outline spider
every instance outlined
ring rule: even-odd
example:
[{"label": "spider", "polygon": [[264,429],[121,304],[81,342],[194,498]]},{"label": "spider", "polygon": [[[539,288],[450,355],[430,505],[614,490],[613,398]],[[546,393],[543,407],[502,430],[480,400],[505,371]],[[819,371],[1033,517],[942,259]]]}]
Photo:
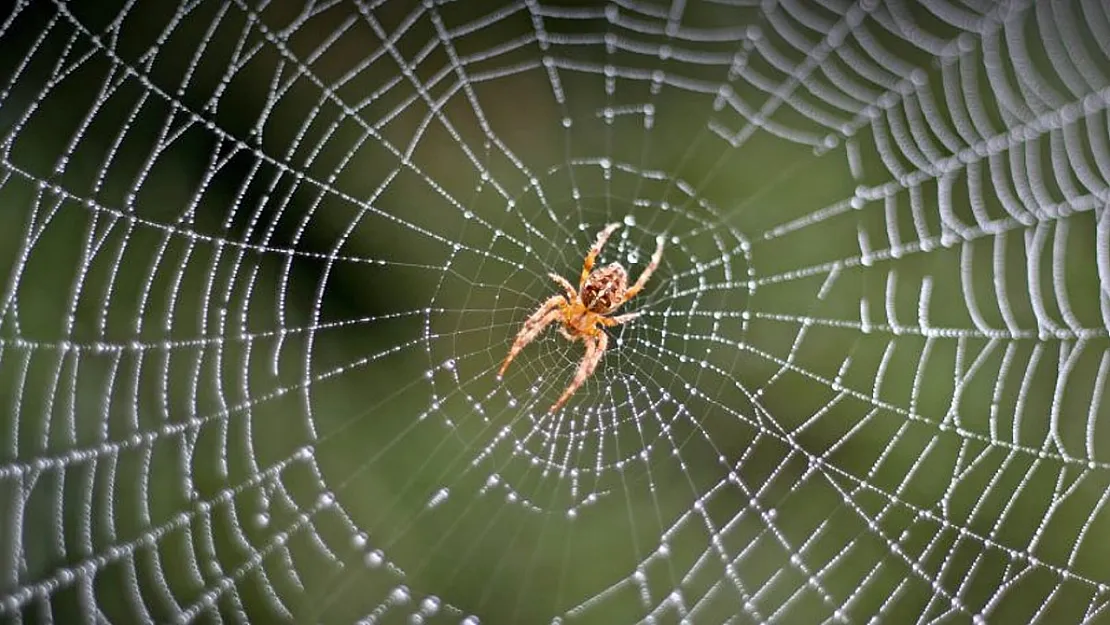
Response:
[{"label": "spider", "polygon": [[616,309],[639,293],[660,263],[664,244],[661,238],[649,263],[635,283],[628,288],[628,273],[618,261],[594,270],[596,259],[612,233],[620,227],[621,223],[610,223],[599,233],[596,241],[585,257],[577,291],[565,277],[549,272],[549,277],[564,289],[565,293],[552,296],[524,321],[498,373],[498,379],[502,378],[510,363],[526,345],[532,341],[550,324],[557,321],[561,322],[558,331],[569,341],[583,340],[586,350],[572,381],[559,399],[549,408],[549,414],[557,411],[594,371],[608,346],[608,336],[601,328],[620,325],[639,316],[638,312],[609,317]]}]

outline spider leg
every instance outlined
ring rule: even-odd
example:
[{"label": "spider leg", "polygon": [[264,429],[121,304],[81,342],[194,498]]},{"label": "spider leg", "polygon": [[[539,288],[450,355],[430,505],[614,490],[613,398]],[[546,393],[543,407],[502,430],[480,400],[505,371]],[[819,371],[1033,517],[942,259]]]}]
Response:
[{"label": "spider leg", "polygon": [[550,278],[564,288],[567,294],[568,301],[573,301],[578,297],[578,293],[567,279],[562,276],[552,272],[548,274]]},{"label": "spider leg", "polygon": [[554,405],[549,409],[549,413],[554,413],[564,404],[595,370],[608,346],[608,335],[601,331],[596,337],[585,337],[586,351],[571,383]]},{"label": "spider leg", "polygon": [[663,250],[663,238],[658,238],[657,247],[648,265],[644,270],[633,286],[627,289],[621,301],[625,302],[636,296],[644,287],[651,276],[660,264]]},{"label": "spider leg", "polygon": [[600,318],[600,322],[606,326],[609,327],[617,326],[632,320],[640,316],[643,312],[635,312],[621,315],[614,317],[604,317]]},{"label": "spider leg", "polygon": [[598,255],[613,232],[622,225],[618,222],[608,224],[600,233],[594,245],[592,246],[584,260],[584,264],[579,283],[579,290],[581,290],[594,266]]},{"label": "spider leg", "polygon": [[533,340],[551,323],[559,318],[562,313],[561,308],[566,302],[565,298],[561,295],[555,295],[547,300],[529,317],[525,320],[512,345],[498,373],[498,378],[501,378],[511,362],[524,347]]}]

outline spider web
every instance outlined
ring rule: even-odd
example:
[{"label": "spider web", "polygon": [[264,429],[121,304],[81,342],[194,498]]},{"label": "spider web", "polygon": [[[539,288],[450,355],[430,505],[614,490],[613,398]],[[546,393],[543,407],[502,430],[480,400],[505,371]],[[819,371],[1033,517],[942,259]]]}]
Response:
[{"label": "spider web", "polygon": [[[583,3],[513,2],[166,2],[72,3],[23,0],[0,15],[0,349],[0,573],[0,613],[6,622],[150,621],[726,623],[777,622],[1110,622],[1110,440],[1103,396],[1110,365],[1110,223],[1105,214],[1110,176],[1110,16],[1101,2],[750,2],[742,0]],[[597,371],[559,413],[547,414],[583,354],[551,329],[524,350],[501,382],[495,373],[523,319],[556,289],[547,271],[574,279],[599,228],[622,221],[601,258],[640,273],[660,237],[664,262],[643,293],[624,307],[642,316],[617,329]]]}]

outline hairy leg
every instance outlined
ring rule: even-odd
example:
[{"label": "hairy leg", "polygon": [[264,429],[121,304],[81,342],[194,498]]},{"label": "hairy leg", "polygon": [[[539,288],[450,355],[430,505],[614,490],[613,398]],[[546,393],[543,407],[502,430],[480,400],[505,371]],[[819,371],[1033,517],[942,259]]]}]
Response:
[{"label": "hairy leg", "polygon": [[615,230],[622,225],[618,222],[614,222],[609,224],[600,232],[596,241],[589,251],[585,258],[582,272],[580,278],[579,291],[585,283],[596,262],[597,257],[609,238]]},{"label": "hairy leg", "polygon": [[644,287],[651,276],[660,265],[663,249],[663,238],[658,238],[657,247],[648,265],[632,287],[626,290],[622,301],[627,301],[636,296]]},{"label": "hairy leg", "polygon": [[549,409],[549,413],[554,413],[564,404],[595,370],[608,346],[608,335],[602,332],[595,337],[588,337],[584,339],[586,346],[586,352],[576,371],[575,375],[570,385],[554,405]]},{"label": "hairy leg", "polygon": [[636,312],[619,315],[615,317],[602,317],[600,322],[609,327],[617,326],[632,320],[640,316],[643,312]]},{"label": "hairy leg", "polygon": [[552,272],[548,274],[551,279],[565,289],[568,301],[575,301],[578,297],[578,293],[570,282],[562,276]]},{"label": "hairy leg", "polygon": [[512,346],[498,373],[498,378],[501,378],[511,362],[520,351],[540,334],[549,324],[558,319],[561,314],[561,307],[566,301],[562,295],[555,295],[550,298],[528,318],[524,322],[514,341]]}]

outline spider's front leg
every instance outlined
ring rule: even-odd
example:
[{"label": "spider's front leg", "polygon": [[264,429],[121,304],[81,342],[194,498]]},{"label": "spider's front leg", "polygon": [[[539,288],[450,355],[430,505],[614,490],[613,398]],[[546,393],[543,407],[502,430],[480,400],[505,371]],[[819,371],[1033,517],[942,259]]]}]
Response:
[{"label": "spider's front leg", "polygon": [[595,370],[608,346],[608,335],[601,331],[597,336],[583,338],[586,345],[586,352],[576,371],[575,375],[571,383],[554,405],[549,409],[549,413],[554,413],[564,404]]},{"label": "spider's front leg", "polygon": [[521,350],[534,339],[551,323],[560,318],[562,306],[566,304],[566,299],[561,295],[555,295],[545,301],[543,305],[524,321],[521,329],[516,336],[513,344],[498,373],[498,379],[502,378],[510,363]]}]

